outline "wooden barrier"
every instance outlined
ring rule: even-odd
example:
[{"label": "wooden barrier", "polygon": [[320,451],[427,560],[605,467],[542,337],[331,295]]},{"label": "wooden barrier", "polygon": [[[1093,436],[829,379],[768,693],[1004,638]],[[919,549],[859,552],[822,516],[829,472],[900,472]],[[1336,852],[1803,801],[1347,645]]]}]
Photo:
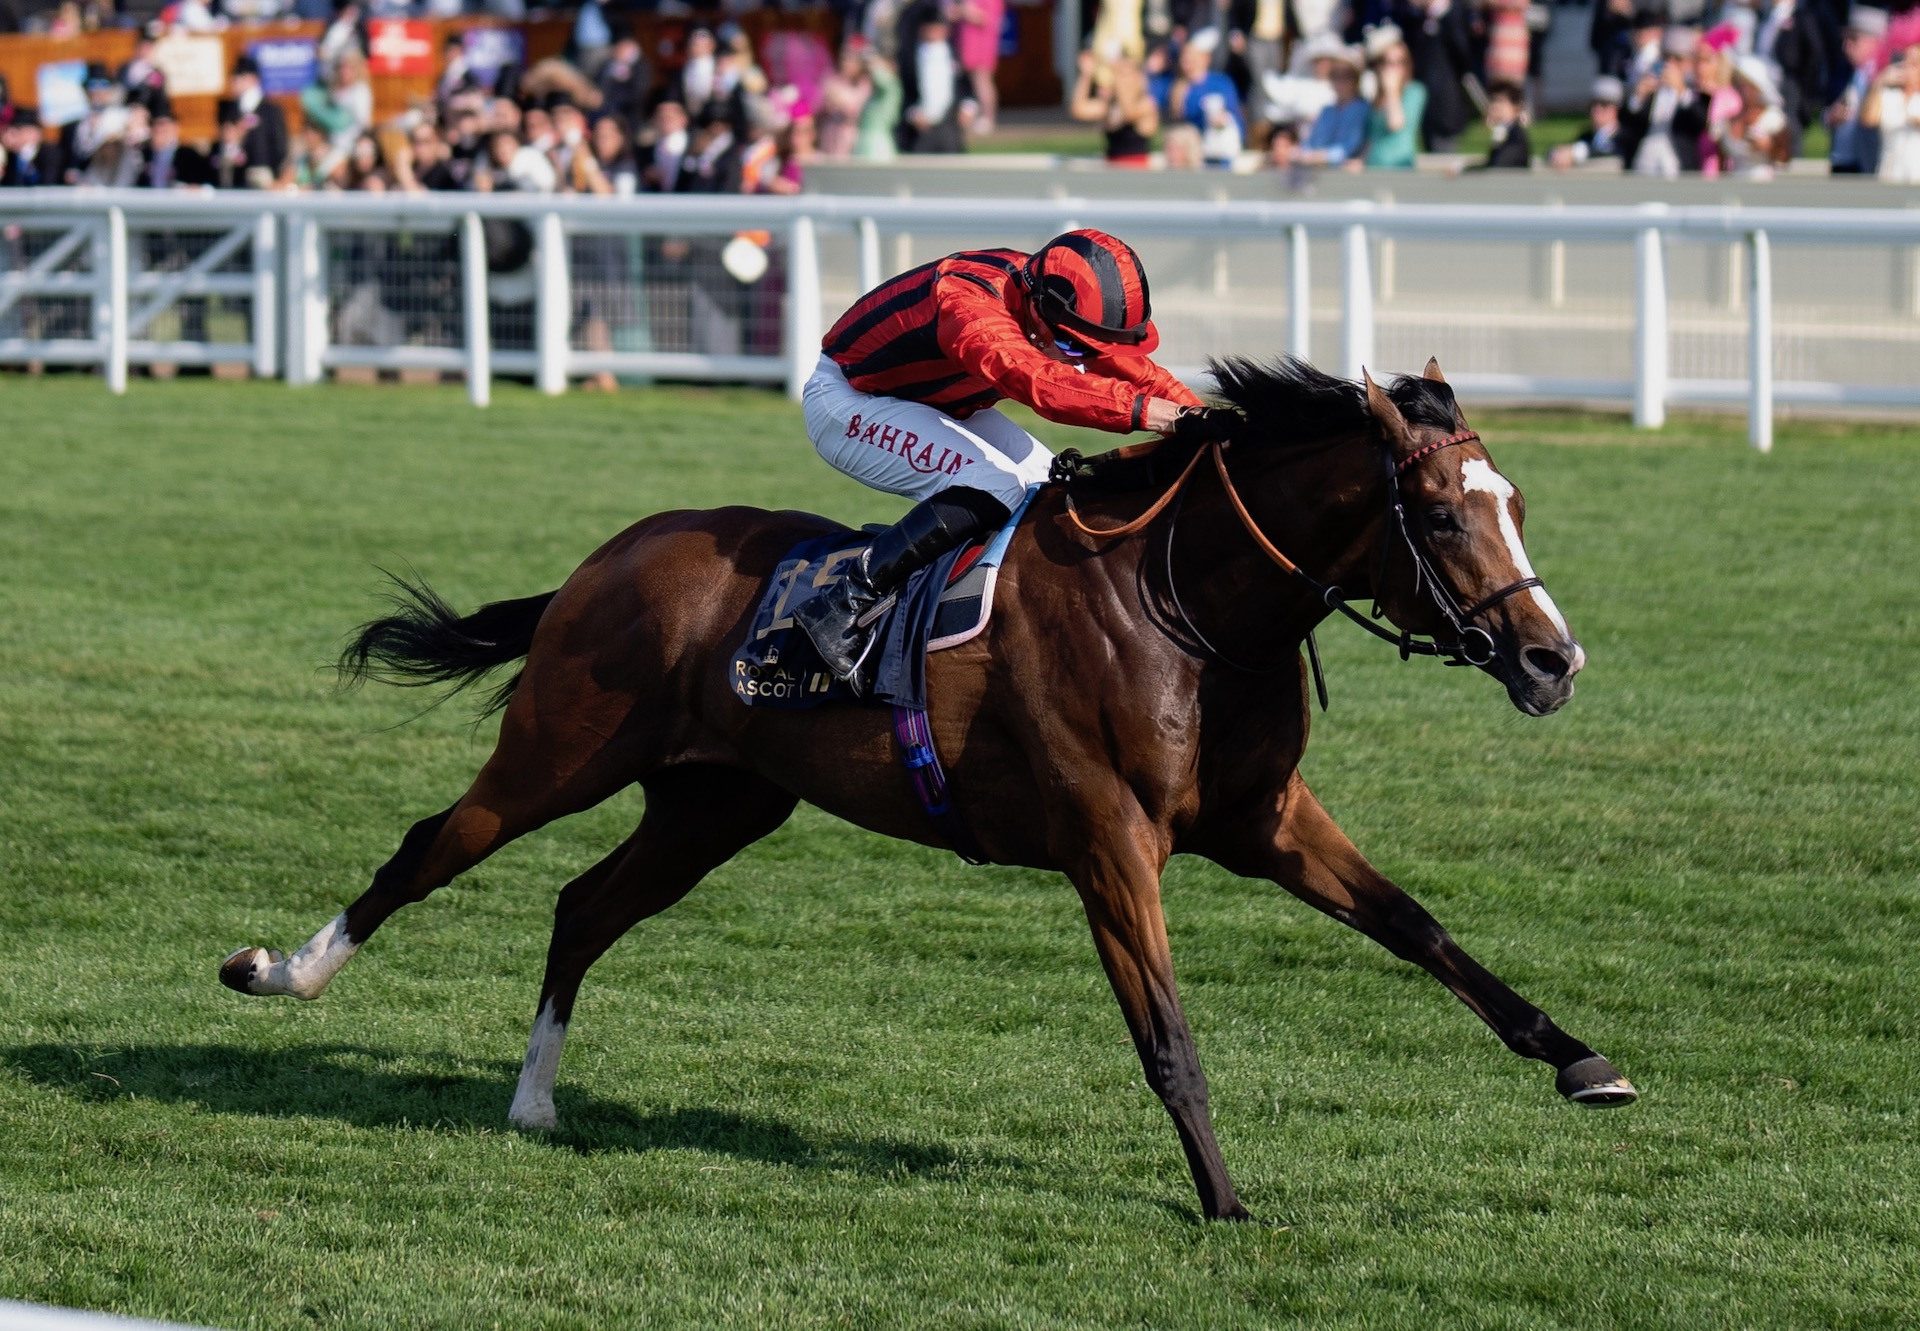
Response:
[{"label": "wooden barrier", "polygon": [[[430,99],[441,70],[440,50],[448,35],[482,27],[516,27],[524,34],[528,63],[563,54],[571,33],[572,18],[539,19],[511,25],[483,17],[420,22],[432,37],[432,72],[415,75],[372,75],[376,120],[383,123],[417,102]],[[102,30],[65,39],[26,34],[0,37],[0,68],[16,104],[37,106],[37,69],[44,63],[78,60],[101,64],[112,74],[131,58],[136,38],[131,30]],[[1014,7],[1019,36],[1019,51],[1001,62],[998,81],[1004,106],[1057,105],[1062,91],[1052,65],[1052,13],[1049,5]],[[783,11],[769,6],[732,16],[759,49],[764,38],[775,30],[816,32],[831,48],[839,41],[840,21],[829,9]],[[644,14],[631,16],[630,27],[659,78],[677,63],[677,54],[690,27],[721,21],[715,17],[667,18]],[[319,39],[326,27],[321,23],[289,21],[236,27],[204,35],[221,41],[226,70],[255,42],[280,38]],[[219,95],[175,95],[172,100],[186,141],[205,143],[214,137]],[[304,123],[297,94],[274,96],[287,115],[290,134]]]}]

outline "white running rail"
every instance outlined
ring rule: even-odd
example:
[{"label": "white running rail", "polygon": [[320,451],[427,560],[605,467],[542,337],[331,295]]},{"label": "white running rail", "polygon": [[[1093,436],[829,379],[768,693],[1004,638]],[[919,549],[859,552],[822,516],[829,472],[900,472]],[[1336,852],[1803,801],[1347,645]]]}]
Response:
[{"label": "white running rail", "polygon": [[[884,278],[880,229],[948,234],[968,229],[1043,234],[1074,225],[1099,225],[1128,237],[1170,237],[1222,245],[1216,299],[1231,304],[1223,250],[1227,241],[1272,244],[1271,272],[1285,274],[1285,346],[1297,355],[1310,348],[1309,247],[1331,244],[1339,253],[1339,370],[1353,376],[1374,359],[1377,289],[1372,257],[1381,241],[1547,244],[1611,240],[1634,253],[1632,378],[1485,372],[1452,375],[1462,390],[1532,401],[1607,399],[1630,402],[1636,425],[1660,426],[1670,403],[1746,403],[1752,446],[1770,448],[1775,404],[1920,407],[1920,379],[1894,384],[1775,379],[1772,250],[1776,242],[1920,251],[1920,212],[1889,208],[1792,208],[1642,205],[1589,207],[1282,202],[993,201],[971,220],[952,201],[807,195],[790,197],[279,194],[40,189],[0,193],[0,361],[98,365],[112,391],[123,392],[130,363],[247,361],[255,372],[309,385],[340,365],[464,372],[474,404],[485,405],[494,373],[526,375],[551,394],[578,376],[602,373],[781,384],[797,395],[822,337],[822,236],[850,236],[841,287],[863,291]],[[1737,247],[1750,372],[1743,379],[1672,376],[1667,250],[1678,240]],[[634,300],[640,272],[675,301],[675,345],[577,346],[570,329],[605,305]],[[419,299],[411,323],[382,307],[363,319],[334,307],[355,250],[379,244],[378,262],[405,269]],[[759,233],[776,260],[767,278],[738,289],[717,278],[720,247],[738,233]],[[488,270],[489,240],[517,223],[521,242],[515,275]],[[23,303],[56,306],[68,301],[66,320],[22,319]],[[172,308],[182,332],[161,341],[153,325]],[[614,323],[631,330],[664,316],[627,310]],[[244,342],[217,312],[247,308]],[[595,237],[610,256],[597,269],[578,246]],[[159,238],[186,233],[194,244],[165,251]],[[503,289],[514,275],[526,278],[518,296]]]}]

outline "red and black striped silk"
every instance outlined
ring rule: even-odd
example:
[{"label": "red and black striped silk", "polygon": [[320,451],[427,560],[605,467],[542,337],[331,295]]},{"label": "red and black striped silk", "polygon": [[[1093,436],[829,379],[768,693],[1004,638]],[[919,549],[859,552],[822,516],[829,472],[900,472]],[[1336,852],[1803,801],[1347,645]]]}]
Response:
[{"label": "red and black striped silk", "polygon": [[1065,331],[1090,339],[1118,344],[1141,343],[1148,333],[1150,305],[1145,276],[1137,256],[1125,243],[1101,231],[1081,230],[1064,234],[1048,244],[1037,258],[1044,314],[1065,311]]},{"label": "red and black striped silk", "polygon": [[[1069,364],[1053,359],[1033,345],[1022,322],[1028,304],[1019,274],[1028,256],[1012,249],[963,251],[891,278],[859,301],[824,336],[823,350],[841,369],[851,386],[862,392],[924,403],[960,420],[1007,397],[1022,402],[1049,420],[1117,432],[1140,429],[1146,401],[1157,395],[1187,406],[1200,400],[1146,356],[1125,349]],[[1141,308],[1146,294],[1136,281]]]},{"label": "red and black striped silk", "polygon": [[[956,363],[940,345],[938,326],[942,312],[938,289],[943,279],[956,278],[1005,307],[1005,287],[1018,279],[1018,269],[1028,256],[1013,250],[965,251],[908,271],[882,284],[850,308],[825,336],[822,349],[840,366],[851,386],[863,392],[922,402],[960,418],[1000,400],[1003,394]],[[1008,321],[1023,342],[1024,336],[1009,312]]]}]

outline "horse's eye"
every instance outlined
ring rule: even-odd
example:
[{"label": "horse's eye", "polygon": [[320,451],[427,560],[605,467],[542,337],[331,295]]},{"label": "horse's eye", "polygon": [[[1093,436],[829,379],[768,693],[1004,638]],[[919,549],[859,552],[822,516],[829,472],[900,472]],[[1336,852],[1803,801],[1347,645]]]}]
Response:
[{"label": "horse's eye", "polygon": [[1454,533],[1461,529],[1451,509],[1437,505],[1430,508],[1426,514],[1426,522],[1430,530],[1439,533]]}]

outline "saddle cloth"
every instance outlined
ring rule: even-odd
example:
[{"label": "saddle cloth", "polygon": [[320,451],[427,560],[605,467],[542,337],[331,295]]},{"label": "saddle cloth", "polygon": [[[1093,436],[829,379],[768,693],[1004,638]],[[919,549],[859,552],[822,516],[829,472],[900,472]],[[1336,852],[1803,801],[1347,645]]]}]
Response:
[{"label": "saddle cloth", "polygon": [[[862,672],[872,679],[871,700],[919,710],[926,708],[924,656],[978,637],[990,621],[998,568],[1038,485],[1031,487],[1019,508],[991,538],[952,551],[910,578],[890,610],[871,629],[876,638]],[[812,645],[792,617],[792,608],[841,579],[846,561],[861,551],[869,539],[859,533],[843,532],[803,540],[785,554],[768,580],[747,634],[729,662],[729,683],[738,699],[748,706],[795,710],[856,698],[850,687],[827,673]]]}]

